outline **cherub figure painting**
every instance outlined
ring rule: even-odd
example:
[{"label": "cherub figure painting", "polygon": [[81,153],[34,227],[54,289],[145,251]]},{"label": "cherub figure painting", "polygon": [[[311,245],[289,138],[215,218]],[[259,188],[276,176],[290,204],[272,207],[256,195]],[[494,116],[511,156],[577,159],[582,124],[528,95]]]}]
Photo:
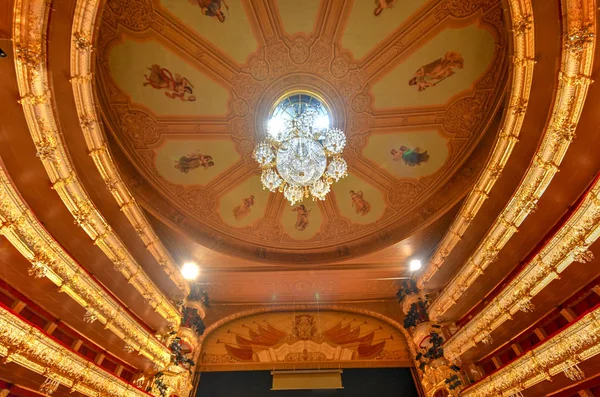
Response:
[{"label": "cherub figure painting", "polygon": [[299,231],[303,231],[307,228],[309,224],[309,220],[308,217],[311,211],[311,210],[306,208],[305,204],[300,204],[292,209],[292,211],[297,212],[297,219],[295,225],[295,229]]},{"label": "cherub figure painting", "polygon": [[374,11],[374,15],[376,16],[380,15],[383,10],[387,8],[392,8],[396,2],[398,0],[375,0],[376,7]]},{"label": "cherub figure painting", "polygon": [[363,192],[361,191],[355,192],[354,190],[350,190],[350,197],[352,201],[352,205],[355,209],[357,214],[359,214],[362,216],[367,215],[370,211],[371,207],[370,203],[366,201],[363,197]]},{"label": "cherub figure painting", "polygon": [[149,85],[156,89],[166,90],[165,95],[173,100],[177,98],[183,101],[195,101],[196,97],[193,95],[193,86],[187,78],[180,76],[177,72],[174,76],[168,69],[164,68],[157,64],[155,64],[148,68],[151,74],[145,74],[146,82],[142,83],[144,87]]},{"label": "cherub figure painting", "polygon": [[251,211],[251,207],[255,204],[255,196],[251,194],[248,198],[243,198],[241,204],[235,207],[233,211],[234,218],[238,221],[243,219],[249,215]]},{"label": "cherub figure painting", "polygon": [[197,151],[181,157],[175,161],[175,168],[184,173],[188,173],[192,170],[201,167],[205,169],[209,168],[215,165],[212,156],[208,155],[204,155]]},{"label": "cherub figure painting", "polygon": [[203,15],[216,18],[219,22],[223,23],[225,20],[225,15],[223,11],[223,5],[228,12],[229,8],[225,1],[226,0],[189,0],[189,2],[195,5],[199,6]]},{"label": "cherub figure painting", "polygon": [[400,146],[399,150],[393,149],[391,151],[391,155],[393,156],[393,160],[398,161],[403,161],[407,165],[412,167],[420,165],[428,161],[430,156],[427,151],[423,151],[418,148],[410,149],[405,146]]},{"label": "cherub figure painting", "polygon": [[454,69],[462,69],[464,66],[464,60],[459,52],[449,51],[442,57],[420,68],[409,81],[409,85],[416,85],[419,91],[423,91],[438,84],[455,73]]}]

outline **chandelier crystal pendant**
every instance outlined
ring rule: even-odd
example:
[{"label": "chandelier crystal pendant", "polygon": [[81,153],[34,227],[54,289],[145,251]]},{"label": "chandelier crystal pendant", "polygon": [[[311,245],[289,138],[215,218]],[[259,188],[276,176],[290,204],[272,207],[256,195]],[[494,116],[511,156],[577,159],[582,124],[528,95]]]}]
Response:
[{"label": "chandelier crystal pendant", "polygon": [[253,156],[262,169],[261,181],[264,188],[272,192],[283,192],[284,197],[293,205],[311,196],[314,200],[324,200],[331,189],[331,184],[347,175],[347,164],[341,156],[346,144],[346,138],[343,131],[329,126],[330,121],[328,112],[318,99],[306,93],[296,93],[285,98],[277,105],[269,121],[267,139],[256,146]]}]

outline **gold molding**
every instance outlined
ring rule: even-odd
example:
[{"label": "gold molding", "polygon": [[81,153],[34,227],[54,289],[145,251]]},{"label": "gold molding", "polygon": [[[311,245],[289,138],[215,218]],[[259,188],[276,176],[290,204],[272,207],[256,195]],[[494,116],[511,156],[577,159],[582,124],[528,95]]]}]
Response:
[{"label": "gold molding", "polygon": [[46,277],[59,287],[61,292],[65,293],[86,310],[86,315],[98,321],[122,340],[127,340],[139,353],[153,362],[166,366],[170,360],[170,350],[128,314],[121,304],[107,293],[57,242],[40,223],[31,210],[24,202],[10,180],[5,170],[0,164],[0,234],[4,235],[23,256],[32,263],[29,274],[37,278]]},{"label": "gold molding", "polygon": [[72,28],[73,39],[71,45],[71,80],[75,103],[80,120],[81,128],[90,154],[108,189],[146,247],[168,276],[182,293],[181,299],[190,294],[190,288],[164,246],[160,241],[128,188],[124,182],[110,154],[105,136],[96,109],[96,103],[93,91],[92,53],[91,46],[81,48],[81,40],[91,43],[95,29],[94,24],[101,1],[86,1],[77,2]]},{"label": "gold molding", "polygon": [[[53,111],[53,105],[48,87],[50,86],[46,68],[46,35],[49,11],[49,2],[44,0],[17,0],[15,6],[13,38],[15,38],[15,66],[23,110],[31,135],[53,187],[75,219],[77,223],[114,264],[116,268],[143,297],[149,305],[175,329],[179,326],[180,314],[176,307],[169,301],[145,273],[90,199],[81,182],[68,155],[66,144],[62,140]],[[79,51],[89,51],[84,36],[80,36],[75,45]],[[24,54],[40,54],[37,56],[24,56]]]},{"label": "gold molding", "polygon": [[574,367],[579,363],[597,355],[600,351],[600,308],[586,315],[580,320],[563,331],[546,341],[541,345],[525,354],[493,374],[483,379],[472,386],[462,391],[461,396],[466,397],[511,396],[537,384]]},{"label": "gold molding", "polygon": [[596,36],[592,35],[574,51],[574,36],[581,36],[582,29],[593,34],[596,26],[595,12],[596,8],[595,0],[566,0],[566,13],[563,17],[563,37],[562,60],[553,110],[548,126],[543,134],[541,143],[519,187],[480,243],[474,253],[432,304],[430,308],[430,317],[435,321],[441,321],[445,313],[451,308],[466,289],[470,287],[493,261],[495,256],[488,253],[498,253],[507,243],[530,213],[535,209],[537,202],[551,182],[558,169],[573,139],[573,134],[582,112],[590,81],[589,79],[577,80],[564,78],[563,76],[591,75]]},{"label": "gold molding", "polygon": [[575,261],[584,263],[590,259],[588,249],[600,236],[600,179],[598,179],[577,210],[564,225],[545,246],[509,284],[479,313],[462,328],[457,331],[444,345],[444,355],[452,361],[481,341],[492,331],[498,328],[505,322],[511,319],[512,314],[531,307],[530,300],[539,293],[552,281],[559,278],[560,274]]},{"label": "gold molding", "polygon": [[511,97],[510,104],[503,117],[502,125],[499,130],[499,134],[489,160],[471,192],[466,199],[458,214],[432,256],[427,268],[417,280],[417,286],[422,290],[427,288],[427,284],[443,265],[446,259],[459,242],[474,218],[478,213],[503,170],[518,140],[527,107],[531,89],[535,62],[535,33],[531,0],[509,0],[509,7],[511,18],[513,22],[513,53],[512,84],[510,90]]},{"label": "gold molding", "polygon": [[92,397],[102,396],[145,397],[150,395],[127,383],[54,341],[33,326],[27,324],[0,306],[0,354],[6,362],[14,362],[36,373],[58,382],[71,390]]}]

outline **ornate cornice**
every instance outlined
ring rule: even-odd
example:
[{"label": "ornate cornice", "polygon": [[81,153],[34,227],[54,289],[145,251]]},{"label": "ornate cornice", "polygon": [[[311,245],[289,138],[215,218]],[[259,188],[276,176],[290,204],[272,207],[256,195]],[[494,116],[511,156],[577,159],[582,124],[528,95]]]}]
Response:
[{"label": "ornate cornice", "polygon": [[512,82],[509,91],[511,95],[510,104],[504,114],[500,132],[488,162],[472,190],[446,234],[434,253],[425,272],[420,276],[417,282],[419,289],[426,289],[429,281],[443,264],[450,253],[459,242],[474,218],[481,208],[506,165],[514,147],[518,141],[530,94],[534,69],[535,41],[533,15],[531,0],[509,0],[509,8],[513,26],[512,32],[513,38],[513,53]]},{"label": "ornate cornice", "polygon": [[[82,184],[68,155],[66,145],[59,132],[58,120],[54,117],[50,87],[46,67],[46,35],[48,19],[49,2],[42,0],[17,0],[15,7],[14,25],[15,51],[15,66],[24,114],[40,158],[55,190],[74,217],[76,222],[113,263],[115,267],[155,310],[175,328],[179,326],[180,315],[178,310],[163,294],[146,274],[90,199]],[[83,35],[74,35],[75,46],[80,51],[90,51],[91,45],[88,38]]]},{"label": "ornate cornice", "polygon": [[118,337],[151,361],[166,366],[170,360],[170,350],[134,319],[121,304],[106,292],[60,245],[41,224],[19,195],[4,169],[0,165],[0,231],[32,265],[29,272],[33,277],[46,277],[59,287],[62,292],[86,309],[86,317],[93,318],[101,323]]},{"label": "ornate cornice", "polygon": [[461,397],[511,396],[536,384],[546,380],[564,371],[568,371],[578,364],[600,353],[600,309],[596,309],[562,332],[549,339],[538,347],[528,352],[510,364],[502,368],[497,372],[485,378],[462,392]]},{"label": "ornate cornice", "polygon": [[[461,296],[497,258],[498,254],[518,229],[527,216],[535,210],[538,201],[554,177],[574,137],[574,133],[580,117],[591,79],[588,77],[592,72],[596,25],[595,12],[595,0],[567,0],[563,24],[563,38],[562,61],[552,115],[546,129],[543,134],[541,143],[521,183],[474,253],[433,303],[430,309],[430,317],[436,321],[441,320],[443,315],[452,307]],[[580,41],[576,45],[577,37],[587,37],[586,41]]]},{"label": "ornate cornice", "polygon": [[593,257],[588,247],[600,237],[600,178],[595,183],[577,210],[564,225],[545,246],[509,284],[479,313],[447,341],[444,347],[445,356],[449,359],[453,360],[482,340],[505,322],[511,319],[511,315],[521,310],[527,310],[531,305],[530,300],[539,293],[552,281],[558,278],[563,271],[574,262],[586,262]]},{"label": "ornate cornice", "polygon": [[96,103],[93,92],[92,83],[92,57],[91,45],[81,48],[81,40],[91,43],[94,31],[94,24],[101,1],[94,1],[82,0],[77,3],[72,27],[73,37],[71,44],[71,79],[75,102],[85,140],[91,156],[109,191],[150,252],[182,293],[182,298],[190,294],[189,284],[184,280],[173,260],[155,233],[141,209],[123,180],[109,152],[107,142],[96,110]]},{"label": "ornate cornice", "polygon": [[14,362],[36,373],[58,382],[71,390],[91,397],[102,396],[146,397],[150,395],[127,383],[54,341],[33,326],[27,324],[0,306],[0,354],[6,362]]}]

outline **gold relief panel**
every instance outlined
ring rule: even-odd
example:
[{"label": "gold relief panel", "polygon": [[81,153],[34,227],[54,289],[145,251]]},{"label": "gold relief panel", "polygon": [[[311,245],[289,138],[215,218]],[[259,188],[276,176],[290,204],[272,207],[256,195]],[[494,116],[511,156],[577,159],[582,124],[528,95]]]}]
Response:
[{"label": "gold relief panel", "polygon": [[317,311],[298,310],[294,311],[276,312],[252,315],[233,320],[214,330],[203,339],[201,348],[200,363],[202,370],[218,371],[222,368],[233,369],[284,368],[290,365],[350,367],[371,366],[376,362],[375,366],[409,366],[411,362],[409,347],[404,335],[400,330],[383,321],[356,313],[347,313],[327,310]]}]

